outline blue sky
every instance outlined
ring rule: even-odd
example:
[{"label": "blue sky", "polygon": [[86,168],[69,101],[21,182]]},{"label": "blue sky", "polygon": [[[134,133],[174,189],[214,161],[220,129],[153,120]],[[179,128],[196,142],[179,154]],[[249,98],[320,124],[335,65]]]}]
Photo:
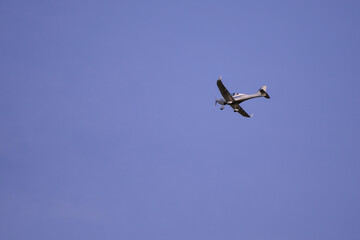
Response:
[{"label": "blue sky", "polygon": [[[0,239],[267,239],[360,239],[360,167],[359,156],[360,112],[358,90],[360,86],[360,3],[355,1],[63,1],[19,1],[0,2],[0,222]],[[214,107],[214,97],[221,97],[215,84],[219,75],[223,75],[223,83],[232,92],[255,93],[261,85],[267,85],[271,99],[255,99],[241,105],[253,118],[244,118],[228,109],[222,111]]]}]

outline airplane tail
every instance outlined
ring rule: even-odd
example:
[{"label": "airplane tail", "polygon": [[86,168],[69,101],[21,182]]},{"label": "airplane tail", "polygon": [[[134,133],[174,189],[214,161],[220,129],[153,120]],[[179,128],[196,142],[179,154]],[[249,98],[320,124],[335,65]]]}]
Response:
[{"label": "airplane tail", "polygon": [[269,99],[270,97],[266,91],[267,87],[268,86],[262,86],[259,90],[260,94],[264,97]]}]

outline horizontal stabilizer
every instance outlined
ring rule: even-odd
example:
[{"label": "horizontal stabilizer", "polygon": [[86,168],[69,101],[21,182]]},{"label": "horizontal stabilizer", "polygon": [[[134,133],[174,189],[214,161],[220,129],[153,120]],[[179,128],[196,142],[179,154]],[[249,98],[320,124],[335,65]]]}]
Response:
[{"label": "horizontal stabilizer", "polygon": [[263,97],[268,98],[269,100],[270,97],[266,91],[267,87],[268,86],[262,86],[259,90],[259,91]]}]

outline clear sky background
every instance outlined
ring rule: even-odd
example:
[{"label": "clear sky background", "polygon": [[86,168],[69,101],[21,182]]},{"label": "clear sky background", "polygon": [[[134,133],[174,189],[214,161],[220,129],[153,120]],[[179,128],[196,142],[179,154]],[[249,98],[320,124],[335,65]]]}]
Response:
[{"label": "clear sky background", "polygon": [[[52,1],[0,1],[0,239],[157,239],[208,239],[296,239],[360,239],[360,95],[360,1],[354,1]],[[214,97],[221,97],[215,82],[223,74],[223,82],[230,92],[254,93],[263,85],[267,85],[271,99],[260,98],[243,103],[242,107],[255,117],[247,119],[229,109],[221,111],[214,104]]]}]

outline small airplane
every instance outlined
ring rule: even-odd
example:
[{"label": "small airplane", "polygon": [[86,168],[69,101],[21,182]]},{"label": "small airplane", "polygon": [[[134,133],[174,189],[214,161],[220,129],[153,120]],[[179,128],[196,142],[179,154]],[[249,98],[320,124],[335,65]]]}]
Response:
[{"label": "small airplane", "polygon": [[235,93],[231,93],[226,89],[221,80],[222,76],[221,75],[217,81],[217,85],[223,97],[219,99],[215,99],[215,106],[218,102],[221,106],[220,110],[223,110],[225,107],[225,105],[230,105],[234,110],[234,112],[239,112],[242,116],[246,117],[250,117],[249,118],[253,116],[253,114],[249,115],[249,114],[245,112],[243,108],[241,108],[239,104],[247,100],[254,98],[260,97],[264,97],[269,99],[270,97],[266,91],[267,87],[268,86],[262,86],[257,93],[248,95],[247,94]]}]

